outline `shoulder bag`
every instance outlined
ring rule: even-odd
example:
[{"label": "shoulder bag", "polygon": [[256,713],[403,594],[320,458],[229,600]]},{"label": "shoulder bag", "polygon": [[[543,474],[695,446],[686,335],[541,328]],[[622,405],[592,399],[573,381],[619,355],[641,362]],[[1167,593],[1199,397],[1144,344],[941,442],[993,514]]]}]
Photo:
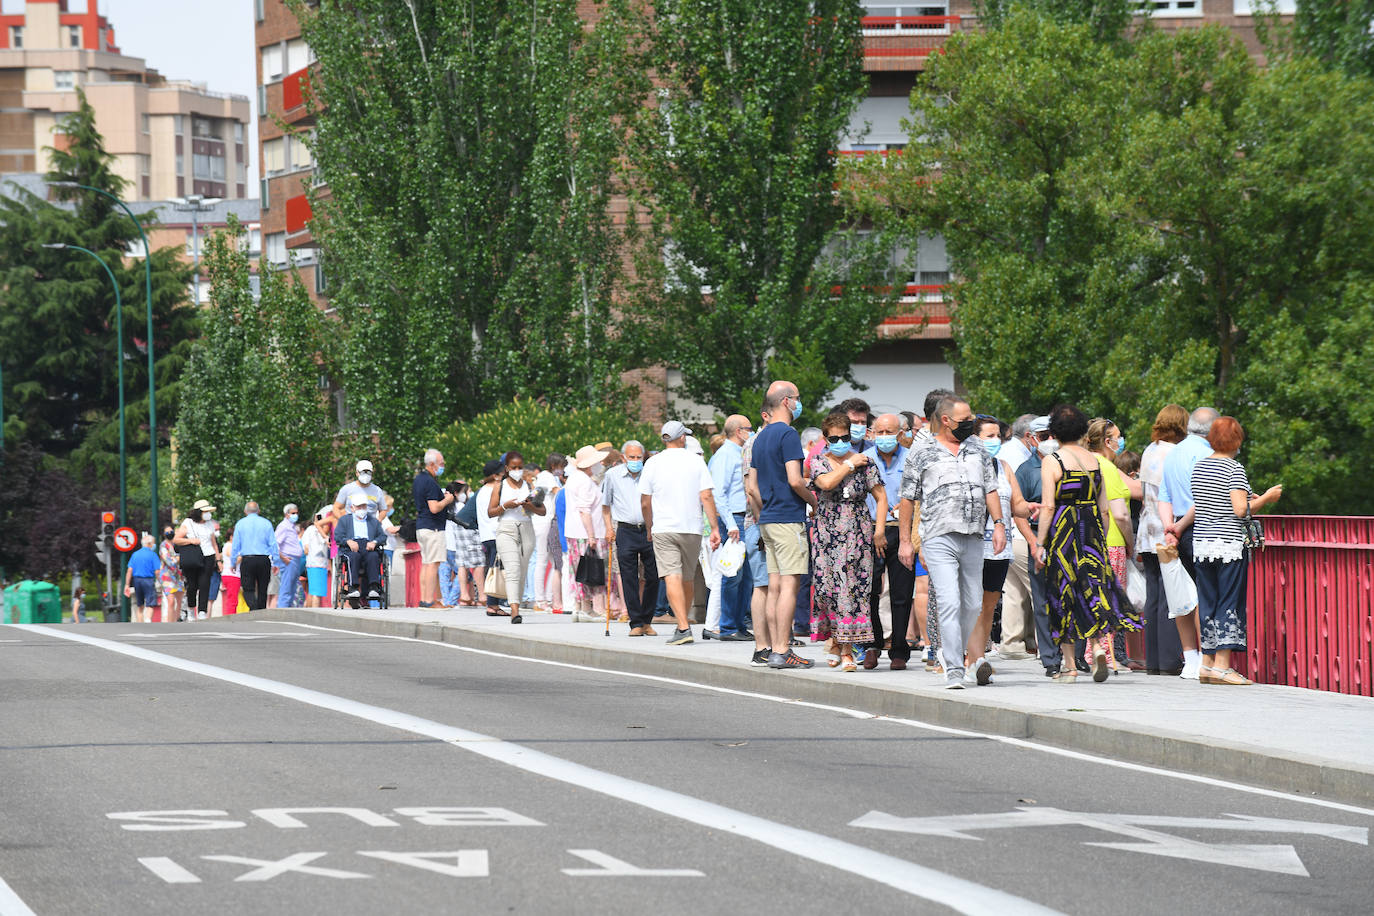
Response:
[{"label": "shoulder bag", "polygon": [[506,582],[503,565],[498,556],[493,567],[488,569],[484,584],[484,593],[489,598],[508,598]]},{"label": "shoulder bag", "polygon": [[607,583],[606,575],[607,573],[606,560],[597,556],[590,550],[579,559],[575,575],[575,581],[585,587],[592,588],[598,588],[605,587]]}]

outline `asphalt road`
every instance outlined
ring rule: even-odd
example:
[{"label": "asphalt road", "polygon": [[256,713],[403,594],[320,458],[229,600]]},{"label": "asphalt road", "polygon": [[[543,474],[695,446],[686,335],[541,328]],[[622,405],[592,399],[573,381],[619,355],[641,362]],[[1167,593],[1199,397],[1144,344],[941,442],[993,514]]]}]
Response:
[{"label": "asphalt road", "polygon": [[436,644],[230,618],[189,624],[0,629],[0,916],[78,913],[649,913],[1017,912],[1269,914],[1367,912],[1374,895],[1373,812],[1268,795],[883,719],[681,684],[498,656]]}]

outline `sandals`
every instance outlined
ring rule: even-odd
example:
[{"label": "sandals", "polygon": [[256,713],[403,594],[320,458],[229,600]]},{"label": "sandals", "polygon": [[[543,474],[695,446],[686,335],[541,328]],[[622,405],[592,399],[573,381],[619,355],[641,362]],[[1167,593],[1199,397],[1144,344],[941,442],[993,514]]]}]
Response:
[{"label": "sandals", "polygon": [[1076,683],[1077,678],[1079,673],[1075,665],[1067,669],[1062,668],[1059,672],[1053,675],[1052,680],[1055,683]]},{"label": "sandals", "polygon": [[1240,674],[1233,668],[1220,669],[1212,667],[1213,676],[1205,680],[1199,679],[1203,683],[1218,685],[1239,686],[1253,685],[1254,682]]},{"label": "sandals", "polygon": [[833,668],[839,666],[841,662],[841,656],[834,654],[826,654],[825,659],[827,666]]},{"label": "sandals", "polygon": [[490,617],[511,617],[509,611],[499,610],[487,610],[486,615]]},{"label": "sandals", "polygon": [[853,672],[857,671],[857,665],[852,655],[844,655],[840,657],[842,664],[842,670],[846,672]]}]

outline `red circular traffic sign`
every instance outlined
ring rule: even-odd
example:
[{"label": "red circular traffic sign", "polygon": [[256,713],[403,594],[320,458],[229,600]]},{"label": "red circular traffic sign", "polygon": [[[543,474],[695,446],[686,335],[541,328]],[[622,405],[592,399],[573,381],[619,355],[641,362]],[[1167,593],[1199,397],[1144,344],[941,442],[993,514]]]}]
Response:
[{"label": "red circular traffic sign", "polygon": [[114,545],[116,549],[122,552],[129,552],[135,549],[137,542],[137,536],[135,530],[129,527],[120,527],[115,530],[113,537]]}]

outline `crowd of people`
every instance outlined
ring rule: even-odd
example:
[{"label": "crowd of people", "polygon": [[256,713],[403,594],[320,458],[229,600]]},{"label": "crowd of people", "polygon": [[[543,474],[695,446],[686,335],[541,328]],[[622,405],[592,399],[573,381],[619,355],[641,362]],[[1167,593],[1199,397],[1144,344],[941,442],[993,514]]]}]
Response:
[{"label": "crowd of people", "polygon": [[334,501],[303,522],[292,504],[274,526],[251,501],[222,546],[212,504],[202,499],[159,543],[149,534],[131,559],[125,585],[143,620],[204,618],[217,600],[225,607],[318,606],[330,598],[332,560],[346,568],[347,598],[357,605],[380,598],[384,568],[412,534],[420,553],[420,607],[474,607],[519,625],[530,611],[570,614],[576,621],[624,623],[631,638],[663,635],[671,646],[691,644],[698,578],[706,587],[703,639],[753,643],[752,665],[801,670],[817,663],[795,651],[809,641],[824,646],[824,663],[848,671],[877,669],[885,652],[891,670],[905,670],[914,657],[952,689],[989,685],[996,672],[991,660],[1036,657],[1056,684],[1142,671],[1224,686],[1250,683],[1231,666],[1231,653],[1245,650],[1247,560],[1259,537],[1252,516],[1281,498],[1280,485],[1256,495],[1237,456],[1245,436],[1239,423],[1209,407],[1162,407],[1143,453],[1131,452],[1118,425],[1068,404],[1006,421],[973,411],[967,399],[941,388],[927,394],[921,412],[873,414],[862,398],[843,401],[817,427],[795,428],[803,410],[796,385],[778,380],[768,388],[756,424],[747,416],[731,415],[706,447],[681,421],[665,422],[658,442],[595,443],[536,462],[512,449],[486,462],[480,480],[445,479],[444,456],[431,448],[412,483],[414,523],[402,522],[393,499],[373,482],[371,462],[361,461]]}]

